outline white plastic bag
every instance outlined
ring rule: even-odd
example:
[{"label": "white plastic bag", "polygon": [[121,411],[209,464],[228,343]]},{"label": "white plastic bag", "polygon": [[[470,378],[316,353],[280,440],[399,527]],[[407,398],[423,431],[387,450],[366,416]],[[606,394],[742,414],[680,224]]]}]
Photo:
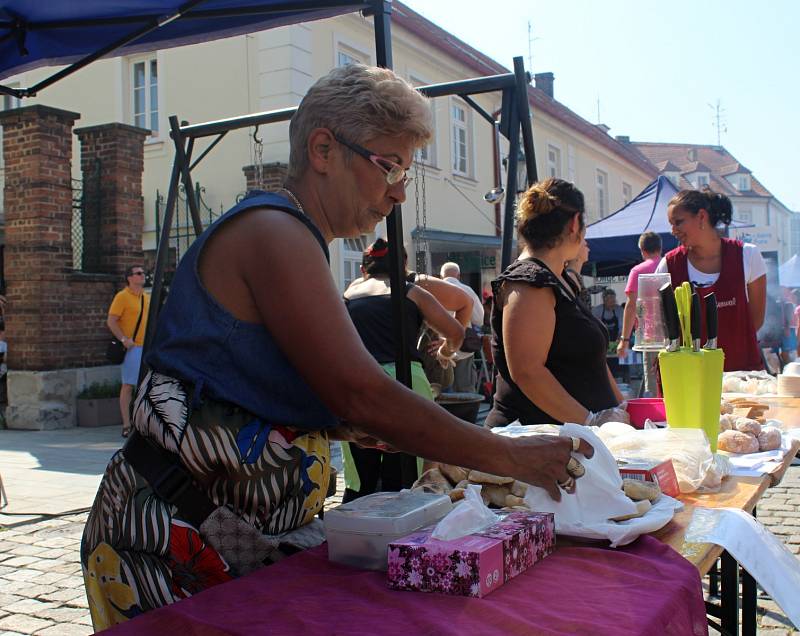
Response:
[{"label": "white plastic bag", "polygon": [[465,498],[435,526],[431,536],[435,539],[444,540],[451,540],[480,531],[498,521],[498,516],[484,504],[481,495],[481,486],[475,485],[469,485],[465,490]]},{"label": "white plastic bag", "polygon": [[706,435],[701,429],[681,428],[666,428],[668,429],[638,430],[626,435],[615,436],[605,440],[611,452],[618,459],[632,460],[644,458],[659,461],[671,459],[673,464],[681,493],[689,493],[697,491],[714,465],[714,461]]}]

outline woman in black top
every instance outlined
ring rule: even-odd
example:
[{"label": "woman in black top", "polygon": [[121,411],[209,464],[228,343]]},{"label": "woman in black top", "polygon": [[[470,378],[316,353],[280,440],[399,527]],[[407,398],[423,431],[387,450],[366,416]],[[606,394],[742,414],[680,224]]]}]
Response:
[{"label": "woman in black top", "polygon": [[[364,253],[362,263],[363,278],[353,283],[345,292],[345,301],[352,321],[367,350],[383,368],[386,373],[395,377],[396,340],[394,335],[389,268],[388,243],[379,237]],[[418,476],[418,463],[415,457],[408,454],[361,447],[344,442],[343,449],[346,488],[343,498],[344,503],[375,492],[379,484],[382,491],[398,491],[411,486]],[[447,312],[432,294],[411,282],[406,282],[404,308],[408,324],[417,334],[424,320],[444,338],[436,355],[444,359],[450,359],[461,345],[464,337],[464,327]],[[424,374],[415,338],[408,351],[411,359],[412,390],[429,400],[433,399],[430,386]]]},{"label": "woman in black top", "polygon": [[576,257],[582,245],[585,231],[583,194],[572,184],[561,179],[549,179],[532,186],[521,198],[517,213],[517,228],[523,249],[518,260],[508,267],[492,284],[495,301],[492,323],[494,333],[493,348],[498,375],[493,409],[486,420],[486,426],[504,426],[517,419],[526,424],[575,422],[596,425],[606,421],[627,421],[627,413],[619,406],[622,397],[605,363],[609,337],[607,330],[579,298],[577,285],[565,275],[564,264]]}]

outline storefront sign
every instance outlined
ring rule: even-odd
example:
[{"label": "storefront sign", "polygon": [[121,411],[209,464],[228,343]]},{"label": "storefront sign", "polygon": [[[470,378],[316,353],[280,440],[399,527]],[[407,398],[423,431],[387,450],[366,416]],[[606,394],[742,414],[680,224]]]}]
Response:
[{"label": "storefront sign", "polygon": [[761,252],[778,251],[778,243],[777,234],[774,228],[763,226],[755,226],[746,228],[730,228],[730,234],[731,238],[735,238],[744,242],[755,244]]}]

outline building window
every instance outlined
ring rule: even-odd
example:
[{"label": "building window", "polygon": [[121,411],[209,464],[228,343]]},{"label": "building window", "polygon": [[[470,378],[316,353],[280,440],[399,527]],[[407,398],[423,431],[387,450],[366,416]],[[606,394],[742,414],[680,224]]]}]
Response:
[{"label": "building window", "polygon": [[548,145],[548,176],[554,178],[560,178],[561,174],[561,153],[560,149],[552,145]]},{"label": "building window", "polygon": [[750,176],[744,174],[738,176],[738,191],[748,191],[751,189]]},{"label": "building window", "polygon": [[360,267],[362,263],[363,253],[370,241],[368,235],[362,235],[359,237],[342,239],[341,247],[342,265],[342,274],[341,283],[343,292],[356,279],[361,277]]},{"label": "building window", "polygon": [[709,185],[709,176],[706,174],[698,174],[696,178],[696,188],[699,189]]},{"label": "building window", "polygon": [[151,130],[152,137],[157,137],[159,130],[158,85],[158,68],[156,58],[132,63],[132,106],[133,122],[135,126]]},{"label": "building window", "polygon": [[598,218],[604,218],[608,212],[608,174],[598,169],[596,172],[597,194],[597,200]]},{"label": "building window", "polygon": [[743,223],[752,224],[753,215],[752,214],[752,210],[748,209],[741,209],[736,211],[736,216],[738,221]]},{"label": "building window", "polygon": [[21,103],[20,98],[10,95],[5,94],[3,97],[3,105],[2,110],[4,111],[20,107]]},{"label": "building window", "polygon": [[[436,111],[434,100],[432,98],[429,102],[431,113],[432,135],[430,143],[423,147],[416,149],[414,159],[416,161],[431,166],[436,166]],[[409,81],[415,88],[429,83],[412,76]]]},{"label": "building window", "polygon": [[337,48],[336,61],[336,67],[342,67],[353,64],[358,64],[369,65],[369,57],[363,53],[359,52],[352,48],[339,44]]},{"label": "building window", "polygon": [[464,175],[468,175],[468,121],[466,108],[460,104],[454,103],[451,108],[452,126],[452,165],[454,173]]},{"label": "building window", "polygon": [[623,182],[622,188],[623,192],[623,204],[626,205],[632,200],[632,188],[630,184]]},{"label": "building window", "polygon": [[677,173],[668,173],[665,175],[668,179],[676,188],[680,189],[680,175]]}]

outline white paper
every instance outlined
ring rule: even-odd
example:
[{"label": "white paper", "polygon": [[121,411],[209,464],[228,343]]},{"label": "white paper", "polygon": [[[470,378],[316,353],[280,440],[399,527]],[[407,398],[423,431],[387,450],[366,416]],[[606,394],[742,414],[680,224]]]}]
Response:
[{"label": "white paper", "polygon": [[692,520],[684,536],[687,542],[716,544],[728,551],[778,604],[795,626],[800,628],[800,570],[797,559],[778,538],[753,517],[742,510],[729,508],[704,508],[696,507],[693,512]]},{"label": "white paper", "polygon": [[791,447],[792,439],[787,433],[783,433],[781,448],[769,451],[745,454],[729,454],[728,458],[733,468],[731,474],[737,476],[758,476],[769,473],[777,469],[782,464],[782,460]]},{"label": "white paper", "polygon": [[442,519],[436,525],[431,536],[436,539],[443,540],[453,540],[479,531],[497,522],[498,518],[496,514],[484,504],[481,495],[481,486],[475,485],[469,485],[465,490],[464,500],[460,502]]}]

